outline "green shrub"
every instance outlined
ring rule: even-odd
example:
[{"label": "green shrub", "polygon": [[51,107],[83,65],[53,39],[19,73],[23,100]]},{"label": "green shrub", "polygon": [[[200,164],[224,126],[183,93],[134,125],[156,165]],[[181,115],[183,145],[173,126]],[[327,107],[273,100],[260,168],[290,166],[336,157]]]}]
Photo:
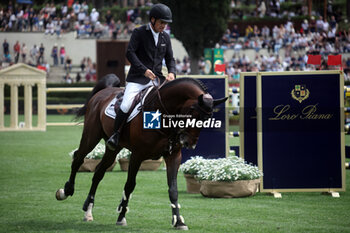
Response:
[{"label": "green shrub", "polygon": [[280,11],[282,12],[287,11],[292,12],[296,12],[301,11],[302,5],[302,3],[298,3],[286,1],[286,2],[281,3],[280,7]]},{"label": "green shrub", "polygon": [[[123,21],[121,22],[126,22],[127,20],[127,11],[134,8],[126,7],[124,7],[124,8],[117,5],[110,7],[103,7],[103,8],[99,10],[100,14],[100,18],[104,23],[105,16],[108,10],[110,10],[113,16],[114,21],[116,22],[119,20]],[[142,22],[148,22],[148,12],[150,9],[150,7],[141,7],[139,8],[140,12],[140,16],[142,20]]]}]

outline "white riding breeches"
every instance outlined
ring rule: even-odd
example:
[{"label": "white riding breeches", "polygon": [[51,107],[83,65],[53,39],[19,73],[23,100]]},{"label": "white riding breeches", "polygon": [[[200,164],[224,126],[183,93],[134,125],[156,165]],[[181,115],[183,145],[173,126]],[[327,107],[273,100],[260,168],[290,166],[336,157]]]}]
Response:
[{"label": "white riding breeches", "polygon": [[128,111],[129,111],[135,96],[141,91],[153,85],[153,83],[154,82],[155,85],[158,85],[158,80],[154,80],[153,82],[151,80],[146,84],[142,84],[131,82],[127,83],[124,94],[122,103],[121,104],[120,108],[124,113],[128,113]]}]

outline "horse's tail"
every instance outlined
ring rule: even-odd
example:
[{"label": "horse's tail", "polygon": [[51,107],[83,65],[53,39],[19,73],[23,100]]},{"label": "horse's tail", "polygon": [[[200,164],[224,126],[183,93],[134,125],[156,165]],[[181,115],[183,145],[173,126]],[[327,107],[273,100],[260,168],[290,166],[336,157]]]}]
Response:
[{"label": "horse's tail", "polygon": [[85,115],[87,108],[87,106],[91,98],[99,91],[108,87],[120,87],[120,79],[114,74],[108,74],[98,81],[97,83],[88,97],[85,102],[84,106],[80,108],[76,111],[76,118],[79,118]]}]

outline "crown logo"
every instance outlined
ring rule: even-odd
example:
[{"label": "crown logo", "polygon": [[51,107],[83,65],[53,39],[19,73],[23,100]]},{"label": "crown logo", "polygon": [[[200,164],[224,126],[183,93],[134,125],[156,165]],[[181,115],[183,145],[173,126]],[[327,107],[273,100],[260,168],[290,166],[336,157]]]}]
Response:
[{"label": "crown logo", "polygon": [[306,87],[305,85],[295,85],[295,87],[291,92],[291,94],[292,98],[296,100],[300,103],[308,98],[310,94],[310,92]]}]

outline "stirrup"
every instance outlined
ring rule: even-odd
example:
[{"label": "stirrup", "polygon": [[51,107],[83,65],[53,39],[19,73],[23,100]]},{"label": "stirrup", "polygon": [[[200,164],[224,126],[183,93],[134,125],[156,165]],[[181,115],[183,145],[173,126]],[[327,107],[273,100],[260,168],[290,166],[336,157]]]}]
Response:
[{"label": "stirrup", "polygon": [[117,145],[118,147],[119,139],[119,133],[118,132],[114,133],[107,141],[106,144],[109,149],[113,151],[116,150]]}]

